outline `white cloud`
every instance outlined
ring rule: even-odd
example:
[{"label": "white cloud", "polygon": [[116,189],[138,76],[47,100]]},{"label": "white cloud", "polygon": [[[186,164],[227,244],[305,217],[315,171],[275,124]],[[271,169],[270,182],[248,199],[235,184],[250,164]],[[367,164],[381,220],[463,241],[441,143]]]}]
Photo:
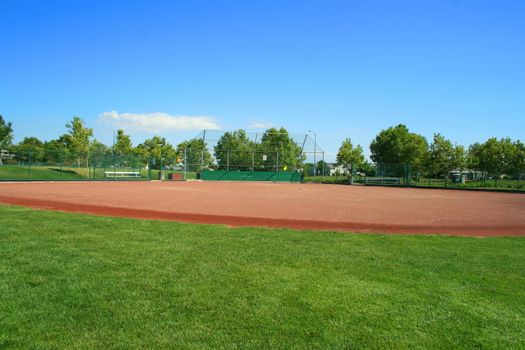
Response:
[{"label": "white cloud", "polygon": [[249,126],[252,129],[267,129],[273,127],[273,124],[270,122],[262,121],[254,120],[256,121],[252,121]]},{"label": "white cloud", "polygon": [[103,112],[99,116],[99,120],[104,123],[109,124],[117,128],[121,128],[127,131],[150,132],[177,131],[214,130],[220,129],[215,117],[209,116],[173,116],[162,112],[141,114],[133,113],[120,113],[116,111]]}]

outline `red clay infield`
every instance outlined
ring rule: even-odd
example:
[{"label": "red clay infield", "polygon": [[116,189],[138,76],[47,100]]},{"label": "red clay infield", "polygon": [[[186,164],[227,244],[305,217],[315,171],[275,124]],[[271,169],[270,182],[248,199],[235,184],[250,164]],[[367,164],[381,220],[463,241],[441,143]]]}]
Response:
[{"label": "red clay infield", "polygon": [[382,233],[407,233],[469,235],[485,236],[502,235],[525,236],[525,194],[479,192],[333,185],[248,182],[196,182],[72,182],[50,183],[0,183],[0,203],[22,205],[37,208],[104,215],[203,223],[224,224],[234,226],[258,226]]}]

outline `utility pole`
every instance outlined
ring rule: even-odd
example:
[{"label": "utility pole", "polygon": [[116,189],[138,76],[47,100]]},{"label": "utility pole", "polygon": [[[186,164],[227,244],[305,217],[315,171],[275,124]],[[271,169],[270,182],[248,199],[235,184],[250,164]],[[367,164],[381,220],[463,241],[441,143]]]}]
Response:
[{"label": "utility pole", "polygon": [[314,131],[310,130],[309,129],[309,133],[313,133],[314,135],[314,156],[313,163],[314,161],[313,168],[313,182],[315,183],[317,169],[316,168],[316,152],[317,148],[316,139],[316,134]]}]

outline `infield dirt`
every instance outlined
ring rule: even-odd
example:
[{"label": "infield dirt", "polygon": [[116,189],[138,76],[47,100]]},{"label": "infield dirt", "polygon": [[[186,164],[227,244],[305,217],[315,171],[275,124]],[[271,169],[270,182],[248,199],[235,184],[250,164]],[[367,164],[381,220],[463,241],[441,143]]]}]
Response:
[{"label": "infield dirt", "polygon": [[19,205],[37,208],[102,215],[201,223],[224,224],[234,226],[260,226],[302,229],[381,233],[403,233],[493,236],[502,235],[525,236],[525,194],[420,189],[310,184],[269,183],[261,182],[194,182],[77,182],[33,183],[0,183],[0,203]]}]

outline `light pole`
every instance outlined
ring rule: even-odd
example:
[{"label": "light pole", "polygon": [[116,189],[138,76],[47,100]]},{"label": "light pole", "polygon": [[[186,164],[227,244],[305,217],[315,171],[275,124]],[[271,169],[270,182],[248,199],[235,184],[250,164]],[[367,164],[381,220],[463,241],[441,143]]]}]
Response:
[{"label": "light pole", "polygon": [[310,130],[309,129],[309,133],[313,133],[314,135],[314,148],[313,171],[313,181],[315,184],[316,174],[316,151],[317,147],[316,142],[316,133],[314,131]]}]

